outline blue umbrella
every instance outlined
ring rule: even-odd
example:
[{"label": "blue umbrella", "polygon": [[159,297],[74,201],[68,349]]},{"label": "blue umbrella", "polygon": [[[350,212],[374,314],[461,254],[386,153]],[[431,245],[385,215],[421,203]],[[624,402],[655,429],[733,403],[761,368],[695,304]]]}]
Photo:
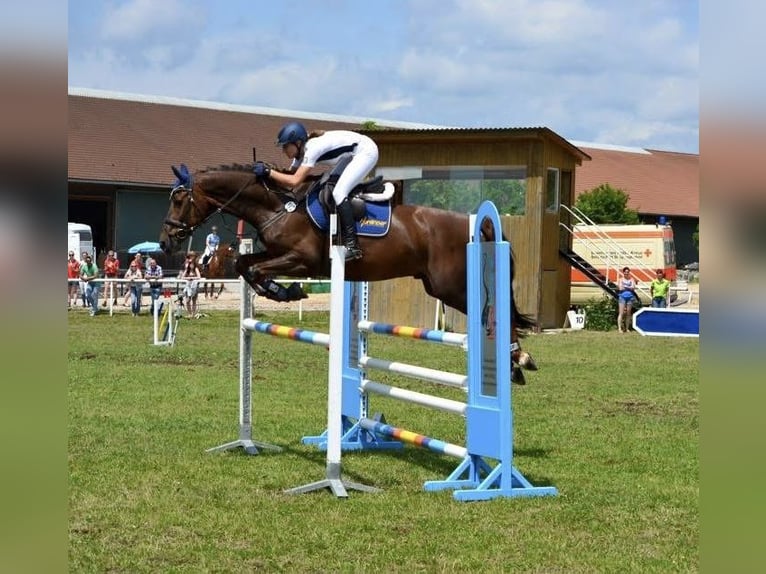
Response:
[{"label": "blue umbrella", "polygon": [[128,249],[128,253],[132,254],[140,252],[143,253],[148,253],[162,251],[159,242],[145,241],[140,243],[139,243],[132,246]]}]

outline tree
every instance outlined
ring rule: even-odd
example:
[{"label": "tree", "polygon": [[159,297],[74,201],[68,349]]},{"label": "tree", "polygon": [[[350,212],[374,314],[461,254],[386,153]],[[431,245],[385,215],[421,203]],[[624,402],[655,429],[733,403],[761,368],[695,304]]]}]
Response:
[{"label": "tree", "polygon": [[697,250],[699,249],[699,224],[697,224],[696,229],[692,236],[692,239]]},{"label": "tree", "polygon": [[629,194],[606,183],[581,194],[576,199],[575,206],[597,224],[606,224],[610,223],[623,224],[636,224],[640,222],[637,211],[627,208]]}]

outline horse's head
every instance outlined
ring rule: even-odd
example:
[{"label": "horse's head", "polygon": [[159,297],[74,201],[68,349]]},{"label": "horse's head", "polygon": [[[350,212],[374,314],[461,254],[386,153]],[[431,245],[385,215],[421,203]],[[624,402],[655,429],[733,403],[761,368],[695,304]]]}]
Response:
[{"label": "horse's head", "polygon": [[170,204],[160,236],[160,247],[164,252],[169,253],[176,251],[184,240],[208,217],[211,209],[210,202],[205,199],[202,193],[195,189],[197,183],[185,164],[181,164],[180,167],[171,166],[176,179],[172,186],[170,194]]},{"label": "horse's head", "polygon": [[281,205],[276,196],[272,197],[256,179],[252,172],[252,166],[241,165],[237,164],[204,169],[191,174],[185,165],[181,163],[180,167],[171,166],[176,179],[170,193],[170,204],[160,236],[160,246],[166,253],[175,252],[190,235],[216,213],[225,212],[248,220],[253,224],[249,211],[257,209],[269,209],[274,202]]}]

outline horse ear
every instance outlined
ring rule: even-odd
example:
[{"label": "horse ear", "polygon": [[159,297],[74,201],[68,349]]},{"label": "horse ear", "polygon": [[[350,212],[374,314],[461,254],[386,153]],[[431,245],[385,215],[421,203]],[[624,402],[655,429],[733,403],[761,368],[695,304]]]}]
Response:
[{"label": "horse ear", "polygon": [[184,182],[188,182],[189,180],[189,176],[190,176],[188,168],[184,163],[180,163],[180,171],[183,176]]},{"label": "horse ear", "polygon": [[[174,174],[179,181],[183,180],[181,172],[175,167],[177,166],[172,165],[171,164],[171,168]],[[183,168],[183,163],[182,166]]]}]

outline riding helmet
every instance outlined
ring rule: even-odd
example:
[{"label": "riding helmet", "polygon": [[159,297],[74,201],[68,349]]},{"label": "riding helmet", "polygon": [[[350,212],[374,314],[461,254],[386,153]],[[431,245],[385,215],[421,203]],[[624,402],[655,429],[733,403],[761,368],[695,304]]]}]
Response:
[{"label": "riding helmet", "polygon": [[305,142],[308,138],[308,134],[304,125],[298,122],[293,122],[286,123],[279,132],[276,143],[277,146],[283,146],[289,143]]}]

